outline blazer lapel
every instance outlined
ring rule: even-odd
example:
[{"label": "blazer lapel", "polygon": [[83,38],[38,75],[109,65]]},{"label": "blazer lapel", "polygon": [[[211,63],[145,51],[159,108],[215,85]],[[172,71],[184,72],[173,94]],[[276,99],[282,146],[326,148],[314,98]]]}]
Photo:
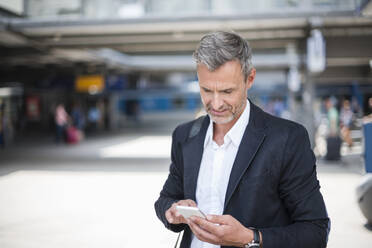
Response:
[{"label": "blazer lapel", "polygon": [[244,173],[250,165],[252,161],[264,140],[266,136],[264,130],[265,126],[261,119],[262,116],[261,111],[258,107],[251,103],[251,107],[250,118],[248,125],[243,135],[232,169],[230,176],[225,198],[224,210],[225,209],[231,198],[240,180]]},{"label": "blazer lapel", "polygon": [[195,191],[196,193],[197,180],[204,148],[204,142],[206,133],[209,123],[209,117],[207,116],[203,121],[201,129],[197,135],[187,140],[182,146],[183,159],[184,169],[184,194],[185,198],[189,198],[195,201],[196,200]]}]

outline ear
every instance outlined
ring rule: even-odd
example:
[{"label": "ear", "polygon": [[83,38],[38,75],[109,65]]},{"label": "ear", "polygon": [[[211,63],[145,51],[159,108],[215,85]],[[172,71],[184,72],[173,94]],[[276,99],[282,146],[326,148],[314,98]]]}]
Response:
[{"label": "ear", "polygon": [[247,89],[250,89],[252,87],[256,74],[256,69],[254,68],[252,68],[250,73],[247,78],[246,82],[247,86]]}]

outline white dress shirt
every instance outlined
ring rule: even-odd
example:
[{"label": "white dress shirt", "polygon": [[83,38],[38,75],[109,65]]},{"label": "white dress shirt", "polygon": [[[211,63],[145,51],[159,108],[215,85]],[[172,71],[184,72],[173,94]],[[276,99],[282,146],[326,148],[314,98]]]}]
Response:
[{"label": "white dress shirt", "polygon": [[[237,121],[224,137],[224,142],[220,147],[213,139],[213,122],[211,119],[210,121],[204,142],[204,150],[202,158],[197,182],[196,193],[196,199],[198,207],[203,213],[208,214],[221,215],[223,212],[226,192],[232,167],[242,138],[249,121],[250,109],[250,104],[248,100],[246,106],[243,112]],[[193,235],[191,244],[191,248],[219,248],[220,246],[215,245],[200,241]]]}]

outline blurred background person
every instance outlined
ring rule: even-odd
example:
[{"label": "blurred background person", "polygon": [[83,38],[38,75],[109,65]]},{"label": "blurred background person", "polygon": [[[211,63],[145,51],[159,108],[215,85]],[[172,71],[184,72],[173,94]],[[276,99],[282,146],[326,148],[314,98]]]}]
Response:
[{"label": "blurred background person", "polygon": [[79,130],[83,132],[85,127],[85,117],[83,112],[79,103],[75,102],[71,111],[71,115],[73,126],[74,126]]},{"label": "blurred background person", "polygon": [[339,133],[339,114],[337,108],[335,107],[336,103],[336,99],[333,97],[331,97],[326,99],[325,104],[327,112],[328,124],[328,136],[331,137],[338,137]]},{"label": "blurred background person", "polygon": [[56,143],[64,142],[65,140],[65,132],[68,124],[69,118],[69,117],[65,109],[64,104],[60,103],[59,103],[56,108],[55,113],[55,117],[56,137]]},{"label": "blurred background person", "polygon": [[329,160],[340,160],[341,156],[340,152],[341,148],[341,140],[339,136],[339,115],[338,111],[336,107],[336,99],[333,97],[331,97],[326,99],[325,103],[327,111],[328,125],[328,135],[326,141],[327,139],[327,148],[326,159]]},{"label": "blurred background person", "polygon": [[352,147],[353,143],[351,136],[351,127],[353,119],[353,112],[351,108],[350,101],[348,100],[343,100],[341,109],[340,114],[340,124],[342,140],[343,138],[344,142],[346,142],[350,149]]},{"label": "blurred background person", "polygon": [[372,122],[372,98],[371,96],[368,100],[368,103],[366,111],[363,119],[365,123],[370,122]]},{"label": "blurred background person", "polygon": [[99,129],[100,127],[100,121],[102,116],[101,111],[101,110],[98,106],[98,104],[95,104],[91,106],[88,111],[88,127],[89,131],[95,131]]}]

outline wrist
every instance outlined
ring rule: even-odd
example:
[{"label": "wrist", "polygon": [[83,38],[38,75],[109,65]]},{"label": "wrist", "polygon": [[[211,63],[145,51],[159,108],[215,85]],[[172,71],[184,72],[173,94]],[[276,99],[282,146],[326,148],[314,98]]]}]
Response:
[{"label": "wrist", "polygon": [[248,228],[246,228],[248,234],[244,236],[246,237],[245,242],[243,245],[243,248],[258,248],[262,247],[262,238],[261,234],[257,229],[250,227]]},{"label": "wrist", "polygon": [[243,248],[249,243],[253,240],[254,236],[253,230],[249,229],[250,228],[245,228],[242,236],[242,240],[241,245],[240,247],[244,247]]}]

